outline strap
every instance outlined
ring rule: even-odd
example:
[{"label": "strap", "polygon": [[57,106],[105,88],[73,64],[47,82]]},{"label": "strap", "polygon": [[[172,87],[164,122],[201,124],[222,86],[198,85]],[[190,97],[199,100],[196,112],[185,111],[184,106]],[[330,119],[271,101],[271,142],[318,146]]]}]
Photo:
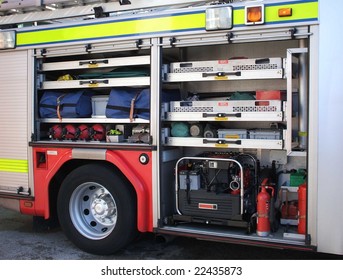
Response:
[{"label": "strap", "polygon": [[134,110],[135,102],[138,97],[140,93],[141,92],[138,92],[131,101],[130,110],[129,116],[130,120],[130,122],[133,122],[134,116]]},{"label": "strap", "polygon": [[57,110],[56,109],[56,105],[41,104],[38,106],[44,108],[49,108]]},{"label": "strap", "polygon": [[[130,112],[131,110],[131,108],[126,107],[122,106],[112,105],[106,105],[107,110],[108,109],[119,110],[126,112]],[[142,112],[148,112],[151,110],[148,108],[134,108],[134,114],[136,114]],[[65,104],[62,105],[65,106]],[[56,108],[56,107],[57,106],[53,107]]]},{"label": "strap", "polygon": [[57,116],[61,123],[62,119],[61,112],[60,113],[61,105],[62,105],[61,102],[65,95],[65,94],[60,95],[57,99]]}]

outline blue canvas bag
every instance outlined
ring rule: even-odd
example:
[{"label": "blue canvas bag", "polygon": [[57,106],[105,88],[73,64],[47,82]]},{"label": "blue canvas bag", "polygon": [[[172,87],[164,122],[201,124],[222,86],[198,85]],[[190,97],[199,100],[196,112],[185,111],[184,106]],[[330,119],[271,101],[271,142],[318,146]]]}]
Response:
[{"label": "blue canvas bag", "polygon": [[[135,118],[150,119],[150,88],[143,89],[129,88],[113,88],[110,93],[108,103],[106,107],[106,118],[130,118],[131,122]],[[162,101],[167,102],[180,99],[180,91],[170,91],[168,92],[162,92]]]},{"label": "blue canvas bag", "polygon": [[108,103],[106,107],[106,118],[130,118],[131,122],[135,118],[150,119],[150,90],[148,89],[121,88],[113,88],[110,93]]},{"label": "blue canvas bag", "polygon": [[81,91],[66,93],[48,91],[44,93],[40,101],[39,108],[41,118],[84,118],[91,117],[92,113],[92,107],[91,94],[82,90]]}]

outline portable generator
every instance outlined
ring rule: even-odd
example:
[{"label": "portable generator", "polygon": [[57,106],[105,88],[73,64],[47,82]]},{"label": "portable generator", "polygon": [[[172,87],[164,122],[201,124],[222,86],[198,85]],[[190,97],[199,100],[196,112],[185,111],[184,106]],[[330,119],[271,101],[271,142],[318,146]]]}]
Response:
[{"label": "portable generator", "polygon": [[257,180],[256,161],[252,156],[244,154],[238,154],[226,153],[218,154],[213,153],[209,154],[203,154],[198,157],[185,157],[180,159],[176,165],[176,178],[175,195],[177,215],[174,215],[174,220],[233,226],[246,227],[249,220],[250,215],[255,212],[256,184]]}]

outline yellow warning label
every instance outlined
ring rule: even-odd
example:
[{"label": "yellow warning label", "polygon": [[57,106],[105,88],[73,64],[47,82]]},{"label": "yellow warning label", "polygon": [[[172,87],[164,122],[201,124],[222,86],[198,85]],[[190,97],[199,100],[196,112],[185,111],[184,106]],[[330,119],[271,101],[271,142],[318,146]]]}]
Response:
[{"label": "yellow warning label", "polygon": [[96,68],[100,66],[97,64],[88,64],[88,68]]},{"label": "yellow warning label", "polygon": [[228,119],[228,117],[215,117],[215,121],[227,121]]},{"label": "yellow warning label", "polygon": [[216,75],[215,80],[228,80],[228,76],[217,76]]},{"label": "yellow warning label", "polygon": [[224,143],[223,144],[219,144],[217,143],[216,142],[215,147],[221,148],[225,148],[229,147],[229,145]]}]

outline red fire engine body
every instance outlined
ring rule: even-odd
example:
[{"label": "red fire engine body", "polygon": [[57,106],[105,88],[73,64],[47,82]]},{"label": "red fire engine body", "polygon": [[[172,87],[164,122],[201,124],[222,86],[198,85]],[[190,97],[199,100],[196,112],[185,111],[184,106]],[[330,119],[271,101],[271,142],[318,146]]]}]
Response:
[{"label": "red fire engine body", "polygon": [[[326,115],[325,96],[335,96],[331,91],[326,95],[323,90],[328,71],[324,70],[319,36],[323,25],[319,21],[319,10],[324,17],[335,9],[316,0],[210,1],[114,1],[83,1],[84,5],[66,1],[26,1],[18,6],[15,0],[0,3],[0,206],[47,220],[58,220],[67,237],[81,249],[96,254],[110,254],[130,243],[141,232],[153,232],[163,235],[189,236],[209,240],[342,254],[342,222],[336,221],[333,226],[326,217],[333,216],[341,207],[335,198],[341,195],[339,172],[332,172],[341,166],[333,138],[327,139],[332,145],[324,144],[318,135],[337,118],[339,110],[331,103],[332,112]],[[337,164],[329,171],[322,160],[329,158]]]}]

